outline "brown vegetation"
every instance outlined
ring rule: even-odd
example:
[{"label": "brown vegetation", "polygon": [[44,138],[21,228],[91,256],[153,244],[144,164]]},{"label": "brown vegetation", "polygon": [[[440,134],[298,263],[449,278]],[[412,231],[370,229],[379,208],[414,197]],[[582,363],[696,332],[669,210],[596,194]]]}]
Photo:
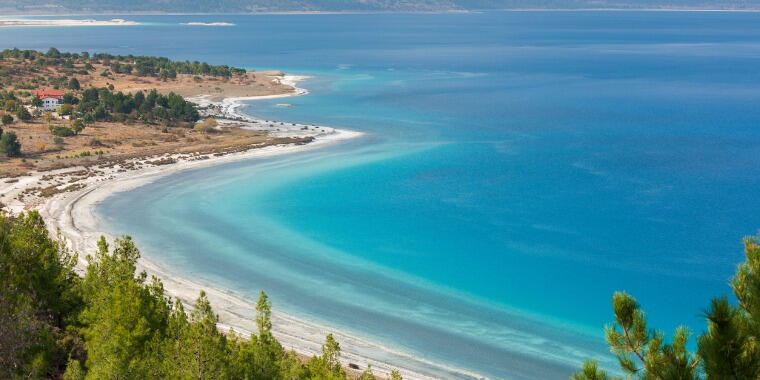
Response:
[{"label": "brown vegetation", "polygon": [[[224,128],[212,134],[207,133],[209,128],[193,131],[192,124],[171,126],[143,123],[139,121],[109,122],[102,121],[89,124],[77,135],[63,138],[54,136],[51,132],[50,126],[74,128],[71,121],[55,118],[49,113],[41,113],[27,122],[16,119],[12,124],[3,126],[3,131],[16,133],[21,144],[21,156],[16,158],[0,157],[0,178],[17,176],[32,170],[46,170],[71,166],[84,165],[171,153],[184,154],[217,154],[232,151],[247,150],[254,146],[295,142],[302,143],[309,139],[269,139],[265,132],[245,130],[238,128]],[[75,63],[73,67],[51,66],[36,67],[32,70],[23,58],[5,58],[0,64],[6,73],[12,73],[7,82],[0,82],[0,90],[12,91],[27,105],[32,99],[31,93],[19,87],[29,88],[34,85],[50,88],[50,78],[75,77],[83,90],[90,87],[101,88],[105,87],[128,93],[155,89],[162,94],[173,92],[186,97],[203,94],[219,99],[227,97],[269,95],[291,92],[291,88],[279,83],[280,72],[249,72],[227,78],[221,77],[177,74],[176,78],[165,78],[111,73],[105,62],[95,63],[88,70],[83,63]],[[106,71],[110,72],[107,77],[99,74]],[[87,75],[79,73],[86,70]]]}]

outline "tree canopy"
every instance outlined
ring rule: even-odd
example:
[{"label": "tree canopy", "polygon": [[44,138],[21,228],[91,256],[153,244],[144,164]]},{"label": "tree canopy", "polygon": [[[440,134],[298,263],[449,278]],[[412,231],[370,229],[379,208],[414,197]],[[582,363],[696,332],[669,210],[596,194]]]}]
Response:
[{"label": "tree canopy", "polygon": [[3,153],[9,157],[18,157],[21,153],[21,145],[15,133],[11,131],[4,133],[0,128],[0,153]]},{"label": "tree canopy", "polygon": [[[246,338],[234,332],[224,333],[217,328],[219,319],[205,293],[201,291],[188,314],[182,302],[168,297],[160,280],[136,272],[140,252],[128,236],[116,239],[111,247],[102,237],[94,254],[86,256],[88,264],[83,277],[76,276],[74,269],[78,256],[68,250],[60,239],[51,239],[40,215],[34,211],[16,216],[0,213],[0,309],[0,378],[133,379],[348,379],[339,362],[340,344],[328,334],[321,354],[304,363],[296,353],[285,351],[272,333],[271,302],[262,290],[255,308],[257,331]],[[375,379],[369,369],[361,379]]]}]

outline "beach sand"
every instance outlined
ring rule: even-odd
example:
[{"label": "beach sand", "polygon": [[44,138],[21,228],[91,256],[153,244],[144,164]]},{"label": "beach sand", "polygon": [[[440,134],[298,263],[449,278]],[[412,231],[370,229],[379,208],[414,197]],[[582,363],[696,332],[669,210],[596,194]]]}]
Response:
[{"label": "beach sand", "polygon": [[30,19],[21,18],[17,19],[0,19],[0,27],[45,27],[54,26],[58,27],[65,26],[123,26],[138,25],[139,23],[122,19],[99,20],[91,19]]}]

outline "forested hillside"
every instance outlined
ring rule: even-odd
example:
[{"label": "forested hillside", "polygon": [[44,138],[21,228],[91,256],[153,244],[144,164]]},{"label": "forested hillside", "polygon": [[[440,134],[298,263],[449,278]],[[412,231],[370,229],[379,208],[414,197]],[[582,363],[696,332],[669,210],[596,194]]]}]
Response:
[{"label": "forested hillside", "polygon": [[[102,237],[96,251],[87,256],[89,264],[83,277],[77,276],[73,269],[78,257],[66,248],[62,241],[51,239],[40,215],[34,211],[11,217],[0,210],[0,373],[0,379],[61,378],[69,380],[88,379],[348,379],[339,361],[340,345],[331,335],[327,335],[321,355],[305,360],[294,352],[285,350],[271,333],[271,303],[262,291],[256,307],[257,333],[244,337],[233,332],[225,333],[217,329],[218,317],[202,291],[191,310],[187,311],[182,303],[167,296],[160,280],[135,271],[140,252],[129,237],[119,238],[111,248]],[[358,378],[364,380],[374,379],[371,369],[366,369]],[[401,380],[397,372],[392,372],[391,379]]]},{"label": "forested hillside", "polygon": [[0,0],[0,9],[8,13],[53,14],[61,12],[88,13],[129,12],[225,13],[280,12],[323,11],[323,12],[348,11],[454,11],[488,9],[575,9],[583,8],[630,9],[655,8],[720,9],[760,9],[760,0],[572,0],[212,0],[206,1],[184,0],[165,0],[161,1],[139,0],[130,1],[120,0],[70,0],[65,2],[46,0]]}]

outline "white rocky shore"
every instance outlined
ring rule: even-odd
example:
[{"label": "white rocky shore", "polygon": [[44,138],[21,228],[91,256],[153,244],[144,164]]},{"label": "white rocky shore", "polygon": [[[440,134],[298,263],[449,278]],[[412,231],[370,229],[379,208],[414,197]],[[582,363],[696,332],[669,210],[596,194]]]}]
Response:
[{"label": "white rocky shore", "polygon": [[100,20],[90,19],[45,19],[23,18],[0,18],[0,27],[48,27],[53,26],[57,27],[64,26],[123,26],[138,25],[139,23],[132,21],[121,19]]}]

